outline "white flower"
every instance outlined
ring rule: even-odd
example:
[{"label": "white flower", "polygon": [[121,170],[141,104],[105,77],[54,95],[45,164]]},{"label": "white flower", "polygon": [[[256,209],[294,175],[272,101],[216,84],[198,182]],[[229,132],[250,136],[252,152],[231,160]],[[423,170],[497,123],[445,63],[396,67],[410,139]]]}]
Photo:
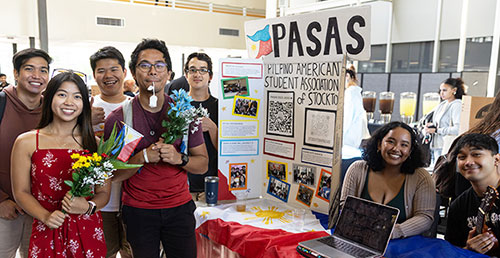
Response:
[{"label": "white flower", "polygon": [[79,244],[76,240],[72,239],[69,242],[69,248],[71,252],[71,253],[76,254],[76,253],[79,248]]},{"label": "white flower", "polygon": [[93,238],[99,240],[99,241],[103,241],[103,235],[104,237],[103,229],[101,228],[95,228],[95,233],[93,234]]}]

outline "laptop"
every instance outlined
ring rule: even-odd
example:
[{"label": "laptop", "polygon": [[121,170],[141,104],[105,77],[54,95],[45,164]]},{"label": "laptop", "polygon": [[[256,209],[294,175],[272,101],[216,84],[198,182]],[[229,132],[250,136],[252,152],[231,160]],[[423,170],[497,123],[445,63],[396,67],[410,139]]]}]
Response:
[{"label": "laptop", "polygon": [[393,229],[399,215],[399,209],[352,196],[348,196],[345,202],[339,218],[333,235],[316,239],[300,242],[296,250],[301,254],[306,257],[379,257],[384,254],[391,236]]}]

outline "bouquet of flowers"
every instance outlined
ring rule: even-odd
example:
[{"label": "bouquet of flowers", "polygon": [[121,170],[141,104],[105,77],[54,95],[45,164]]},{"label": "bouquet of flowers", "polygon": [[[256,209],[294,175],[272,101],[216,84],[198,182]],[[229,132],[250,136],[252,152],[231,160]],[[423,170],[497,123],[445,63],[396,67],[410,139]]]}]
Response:
[{"label": "bouquet of flowers", "polygon": [[65,184],[71,187],[70,193],[74,196],[79,197],[93,196],[94,185],[103,185],[105,181],[113,176],[113,172],[118,169],[124,169],[141,167],[143,164],[128,164],[117,159],[124,144],[125,132],[126,124],[117,137],[116,127],[116,123],[109,138],[109,139],[105,141],[101,137],[98,147],[97,152],[91,153],[85,149],[83,154],[74,153],[70,156],[75,161],[72,166],[73,171],[72,176],[72,180],[64,180]]},{"label": "bouquet of flowers", "polygon": [[191,105],[192,99],[183,88],[178,91],[174,90],[171,96],[175,103],[170,103],[170,107],[167,112],[168,119],[162,121],[162,126],[168,129],[166,132],[161,135],[165,143],[172,144],[178,139],[182,137],[183,139],[181,146],[181,152],[184,152],[186,148],[187,134],[190,125],[194,120],[194,125],[192,126],[191,131],[193,133],[197,131],[203,117],[208,117],[208,113],[206,109],[201,106],[197,108]]}]

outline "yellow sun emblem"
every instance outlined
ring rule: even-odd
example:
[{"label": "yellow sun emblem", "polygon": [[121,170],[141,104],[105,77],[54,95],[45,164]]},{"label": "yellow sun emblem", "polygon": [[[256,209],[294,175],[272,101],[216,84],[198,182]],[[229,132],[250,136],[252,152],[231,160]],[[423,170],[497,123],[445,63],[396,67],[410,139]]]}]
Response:
[{"label": "yellow sun emblem", "polygon": [[202,217],[202,218],[206,219],[206,215],[210,214],[209,213],[208,211],[203,211],[201,215],[200,213],[200,217]]},{"label": "yellow sun emblem", "polygon": [[252,44],[251,46],[251,50],[254,51],[256,51],[257,47],[255,44]]},{"label": "yellow sun emblem", "polygon": [[282,212],[278,210],[278,208],[274,206],[270,206],[267,210],[264,210],[260,207],[255,206],[257,207],[253,207],[249,210],[252,210],[256,212],[249,211],[248,213],[255,215],[255,217],[249,217],[244,219],[247,220],[258,219],[263,218],[262,222],[266,224],[273,224],[273,219],[277,219],[283,223],[291,223],[292,221],[291,219],[285,218],[283,217],[286,215],[290,217],[292,216],[292,211],[290,210],[286,210]]},{"label": "yellow sun emblem", "polygon": [[222,111],[226,111],[227,108],[224,106],[222,107]]}]

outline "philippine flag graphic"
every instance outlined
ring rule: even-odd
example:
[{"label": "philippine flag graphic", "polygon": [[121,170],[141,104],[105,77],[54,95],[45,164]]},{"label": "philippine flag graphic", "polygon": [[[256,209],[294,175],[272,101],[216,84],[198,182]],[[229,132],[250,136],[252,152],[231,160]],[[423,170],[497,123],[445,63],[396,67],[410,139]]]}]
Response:
[{"label": "philippine flag graphic", "polygon": [[[248,38],[252,41],[249,46],[249,50],[250,56],[255,56],[256,59],[262,57],[260,56],[265,56],[272,52],[272,44],[270,35],[269,30],[269,25],[266,25],[264,29],[259,30],[252,35],[251,36],[247,35]],[[254,54],[257,53],[256,55]]]},{"label": "philippine flag graphic", "polygon": [[126,124],[123,124],[122,130],[124,135],[123,142],[123,147],[117,158],[119,160],[125,162],[127,162],[129,158],[140,141],[144,136],[140,133],[135,130],[131,127]]}]

